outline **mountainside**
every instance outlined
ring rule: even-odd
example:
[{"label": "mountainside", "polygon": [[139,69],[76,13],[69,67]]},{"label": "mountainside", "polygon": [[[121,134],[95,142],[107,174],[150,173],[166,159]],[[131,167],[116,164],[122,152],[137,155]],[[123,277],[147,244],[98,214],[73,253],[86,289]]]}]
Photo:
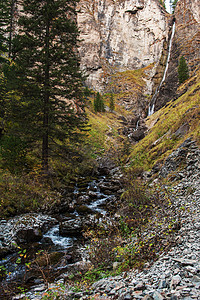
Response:
[{"label": "mountainside", "polygon": [[[78,15],[78,23],[81,34],[82,41],[80,47],[81,65],[88,75],[87,84],[90,88],[99,91],[115,92],[115,88],[112,83],[116,78],[115,74],[129,70],[133,70],[143,68],[149,66],[148,71],[143,78],[146,81],[139,100],[135,101],[136,95],[132,94],[124,100],[124,95],[120,100],[122,105],[130,110],[137,111],[136,115],[141,115],[141,107],[143,107],[142,114],[146,114],[148,109],[148,104],[151,96],[160,84],[164,71],[168,54],[168,49],[170,37],[172,33],[172,25],[175,20],[176,25],[175,34],[172,43],[169,65],[165,80],[162,85],[155,101],[155,109],[157,110],[170,100],[179,96],[177,93],[178,83],[178,71],[177,73],[179,59],[183,55],[187,61],[191,75],[199,67],[200,54],[197,50],[199,47],[200,36],[199,23],[199,2],[195,0],[189,1],[178,1],[174,15],[168,14],[158,1],[131,0],[115,1],[108,0],[100,1],[81,0],[80,5],[80,11]],[[130,79],[127,83],[124,77],[122,81],[124,86],[121,91],[130,93]]]}]

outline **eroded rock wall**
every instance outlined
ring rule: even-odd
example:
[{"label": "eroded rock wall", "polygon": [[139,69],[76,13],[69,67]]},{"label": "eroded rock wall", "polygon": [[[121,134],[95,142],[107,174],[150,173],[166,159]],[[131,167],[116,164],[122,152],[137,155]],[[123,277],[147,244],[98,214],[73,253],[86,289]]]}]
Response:
[{"label": "eroded rock wall", "polygon": [[83,68],[89,76],[87,82],[90,87],[96,90],[102,90],[110,75],[118,71],[121,71],[141,68],[149,65],[153,63],[157,64],[160,59],[164,45],[168,39],[168,18],[166,12],[157,0],[80,0],[80,11],[78,15],[78,24],[81,34],[82,41],[80,47],[81,63]]}]

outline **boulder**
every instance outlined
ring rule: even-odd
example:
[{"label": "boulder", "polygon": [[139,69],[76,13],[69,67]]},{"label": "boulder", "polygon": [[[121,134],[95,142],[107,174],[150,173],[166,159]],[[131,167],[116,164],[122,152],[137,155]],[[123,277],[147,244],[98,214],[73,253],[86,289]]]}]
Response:
[{"label": "boulder", "polygon": [[93,211],[86,205],[81,205],[77,207],[76,206],[76,211],[81,215],[85,215],[93,213]]},{"label": "boulder", "polygon": [[136,130],[130,134],[130,138],[136,141],[139,141],[145,137],[144,130],[145,129],[140,128]]},{"label": "boulder", "polygon": [[93,199],[96,199],[98,196],[96,192],[90,190],[88,193],[88,196]]},{"label": "boulder", "polygon": [[5,252],[9,252],[15,250],[18,245],[17,244],[31,243],[41,241],[43,233],[47,232],[53,225],[57,223],[57,219],[45,215],[33,213],[34,214],[26,214],[12,218],[7,221],[4,220],[0,221],[0,230],[1,234],[0,241],[0,252],[2,257]]},{"label": "boulder", "polygon": [[80,236],[83,228],[82,222],[80,218],[76,218],[74,219],[70,219],[63,221],[59,224],[59,231],[60,235],[65,236]]},{"label": "boulder", "polygon": [[85,204],[90,202],[90,197],[87,195],[83,195],[79,196],[77,200],[77,204]]},{"label": "boulder", "polygon": [[21,244],[28,243],[39,242],[42,238],[43,236],[41,230],[38,228],[24,228],[17,231],[16,236],[17,243]]}]

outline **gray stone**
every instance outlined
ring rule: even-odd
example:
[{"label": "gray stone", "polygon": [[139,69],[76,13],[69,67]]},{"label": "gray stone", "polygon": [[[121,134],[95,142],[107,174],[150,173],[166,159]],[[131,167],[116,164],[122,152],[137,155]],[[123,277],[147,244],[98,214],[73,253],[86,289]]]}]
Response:
[{"label": "gray stone", "polygon": [[120,263],[121,262],[114,262],[113,265],[113,270],[115,270],[119,267]]},{"label": "gray stone", "polygon": [[156,300],[162,300],[165,298],[157,291],[155,291],[153,295],[153,299]]},{"label": "gray stone", "polygon": [[64,221],[59,224],[59,229],[60,235],[67,236],[77,236],[81,235],[81,234],[83,227],[81,219],[77,217],[78,218],[72,219],[71,219]]}]

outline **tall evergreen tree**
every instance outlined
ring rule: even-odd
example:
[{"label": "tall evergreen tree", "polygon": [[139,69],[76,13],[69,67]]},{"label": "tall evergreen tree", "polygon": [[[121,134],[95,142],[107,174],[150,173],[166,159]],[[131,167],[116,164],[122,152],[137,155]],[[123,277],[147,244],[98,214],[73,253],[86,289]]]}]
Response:
[{"label": "tall evergreen tree", "polygon": [[28,141],[31,142],[41,142],[42,146],[42,165],[45,172],[48,171],[50,150],[53,144],[59,145],[67,138],[76,140],[80,136],[79,132],[85,128],[86,119],[83,106],[83,90],[82,86],[83,78],[79,65],[79,59],[77,53],[78,31],[75,20],[77,0],[20,0],[21,8],[22,6],[18,23],[19,27],[19,33],[15,38],[13,44],[13,55],[14,63],[7,68],[7,76],[10,87],[10,91],[15,90],[15,98],[10,97],[12,104],[10,109],[12,118],[18,126],[13,126],[12,130]]},{"label": "tall evergreen tree", "polygon": [[178,70],[178,75],[180,85],[182,83],[189,78],[189,72],[187,64],[185,59],[182,55],[179,61]]},{"label": "tall evergreen tree", "polygon": [[111,112],[113,112],[115,108],[114,98],[113,93],[111,93],[109,101],[109,107]]},{"label": "tall evergreen tree", "polygon": [[8,54],[8,57],[11,57],[12,49],[12,42],[14,31],[14,16],[16,7],[16,0],[0,0],[0,62],[5,62],[5,57],[4,59],[5,54]]},{"label": "tall evergreen tree", "polygon": [[98,91],[94,99],[94,108],[95,112],[103,112],[105,111],[105,107],[103,99],[99,92]]}]

